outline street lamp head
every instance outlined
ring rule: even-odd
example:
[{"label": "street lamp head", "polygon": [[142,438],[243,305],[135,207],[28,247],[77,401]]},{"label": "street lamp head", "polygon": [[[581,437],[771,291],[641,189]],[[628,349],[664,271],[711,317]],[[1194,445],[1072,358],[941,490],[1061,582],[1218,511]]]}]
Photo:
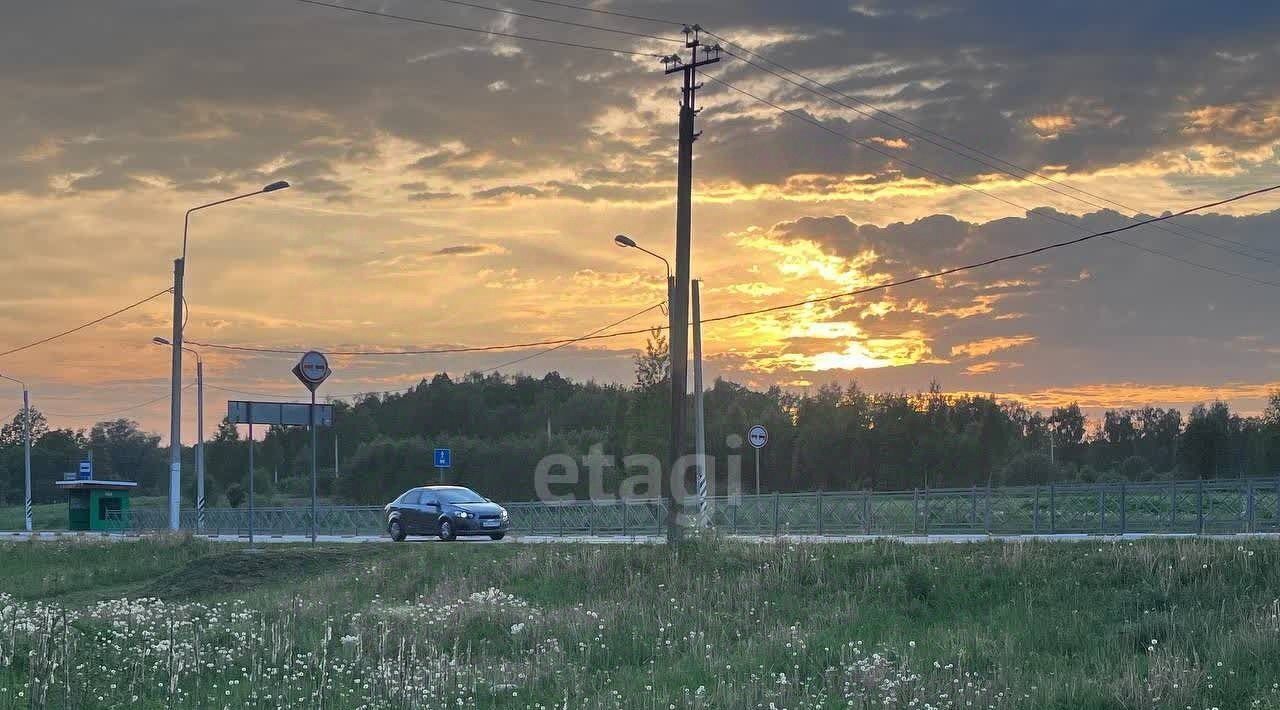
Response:
[{"label": "street lamp head", "polygon": [[633,248],[637,246],[636,242],[627,236],[620,234],[614,237],[614,241],[619,247],[628,248]]},{"label": "street lamp head", "polygon": [[291,184],[286,181],[283,180],[274,182],[266,186],[262,189],[262,192],[271,192],[283,189],[289,188]]},{"label": "street lamp head", "polygon": [[152,338],[152,342],[156,344],[166,346],[170,346],[171,342],[167,339],[162,337],[157,336]]}]

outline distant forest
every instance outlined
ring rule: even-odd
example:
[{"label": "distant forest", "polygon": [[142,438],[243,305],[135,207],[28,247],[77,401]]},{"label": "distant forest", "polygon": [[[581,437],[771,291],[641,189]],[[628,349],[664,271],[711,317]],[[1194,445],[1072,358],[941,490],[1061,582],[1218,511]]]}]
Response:
[{"label": "distant forest", "polygon": [[[771,437],[761,456],[763,491],[937,488],[1041,483],[1263,476],[1280,474],[1280,391],[1261,417],[1241,417],[1220,401],[1199,405],[1186,412],[1151,407],[1107,411],[1091,421],[1075,404],[1043,413],[986,396],[947,396],[937,385],[917,394],[868,393],[853,384],[824,386],[800,395],[773,387],[762,393],[719,378],[705,393],[707,451],[723,470],[726,455],[742,455],[744,487],[755,485],[750,447],[731,448],[726,441],[757,423],[767,426]],[[657,334],[636,361],[636,381],[629,386],[570,381],[554,372],[541,377],[470,374],[455,380],[443,372],[402,394],[378,395],[335,404],[335,427],[319,432],[320,491],[338,502],[382,504],[406,488],[439,480],[431,461],[433,447],[452,447],[454,460],[445,480],[470,485],[499,501],[534,499],[533,470],[542,456],[558,452],[581,457],[596,446],[606,455],[649,453],[666,457],[669,390],[665,343]],[[63,499],[53,485],[91,449],[98,477],[138,480],[141,494],[163,495],[167,489],[168,449],[128,418],[102,422],[87,430],[52,429],[34,409],[33,484],[37,503]],[[256,450],[256,492],[269,498],[298,497],[309,493],[310,439],[306,429],[271,428]],[[240,505],[246,488],[247,447],[236,428],[223,421],[205,446],[209,505]],[[23,486],[21,413],[0,430],[0,502],[19,504]],[[184,448],[184,502],[194,499],[194,449]],[[338,440],[338,462],[334,462],[334,435]],[[627,473],[611,471],[614,482]],[[577,495],[588,493],[584,479]]]}]

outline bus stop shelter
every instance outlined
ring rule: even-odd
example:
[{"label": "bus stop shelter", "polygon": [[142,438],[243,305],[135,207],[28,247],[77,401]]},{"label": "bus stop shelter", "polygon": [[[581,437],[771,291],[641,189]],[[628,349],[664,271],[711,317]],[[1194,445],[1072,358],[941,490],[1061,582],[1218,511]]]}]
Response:
[{"label": "bus stop shelter", "polygon": [[69,517],[69,531],[99,531],[114,532],[127,530],[129,519],[131,491],[139,484],[131,481],[117,481],[79,479],[58,481],[54,484],[69,493],[68,509]]}]

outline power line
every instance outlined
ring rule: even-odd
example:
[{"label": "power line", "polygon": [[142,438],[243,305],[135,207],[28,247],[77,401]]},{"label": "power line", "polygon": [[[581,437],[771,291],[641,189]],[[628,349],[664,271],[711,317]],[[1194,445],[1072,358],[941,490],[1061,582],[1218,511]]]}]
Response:
[{"label": "power line", "polygon": [[[169,399],[171,395],[167,394],[159,397],[136,404],[117,409],[95,413],[65,413],[45,412],[46,417],[78,418],[91,418],[107,416],[128,412]],[[196,385],[192,383],[181,388],[184,390],[190,389]]]},{"label": "power line", "polygon": [[[537,352],[479,371],[483,373],[493,372],[506,367],[524,362],[558,350],[568,346],[572,342],[559,344]],[[667,302],[663,301],[652,305],[642,310],[632,314],[610,324],[597,329],[587,334],[583,338],[591,337],[631,320],[660,307]]]},{"label": "power line", "polygon": [[554,6],[581,11],[585,11],[600,14],[675,26],[681,26],[689,23],[680,22],[615,11],[607,10],[554,0],[527,0],[549,6]]},{"label": "power line", "polygon": [[1280,189],[1280,184],[1244,193],[1214,202],[1185,209],[1178,212],[1115,228],[1041,246],[982,261],[851,291],[803,300],[791,303],[701,320],[703,324],[738,318],[860,295],[920,281],[938,278],[952,274],[981,268],[1003,262],[1022,258],[1059,248],[1070,246],[1101,237],[1109,237],[1114,234],[1245,199]]},{"label": "power line", "polygon": [[585,49],[629,55],[661,58],[665,55],[648,52],[605,47],[499,31],[453,24],[347,6],[315,0],[293,0],[296,2],[339,10],[346,12],[402,21],[425,25],[526,41],[538,42],[560,46]]},{"label": "power line", "polygon": [[289,395],[254,392],[220,386],[206,382],[204,385],[207,388],[213,389],[230,393],[256,397],[263,397],[289,399],[295,399],[296,397]]},{"label": "power line", "polygon": [[[1157,223],[1279,190],[1279,184],[1258,189],[1176,212],[1105,230],[982,261],[851,291],[836,293],[775,306],[702,319],[701,324],[713,323],[855,296],[980,268],[1045,252]],[[583,336],[576,338],[549,340],[517,344],[428,350],[372,351],[350,351],[328,352],[332,354],[368,356],[391,356],[477,352],[525,348],[643,334],[655,330],[667,330],[665,326]],[[204,347],[239,351],[278,354],[302,354],[306,351],[272,348],[206,343],[188,340],[187,342]]]},{"label": "power line", "polygon": [[[876,113],[887,115],[902,123],[964,149],[960,150],[905,128],[880,117],[844,103],[727,49],[723,51],[747,64],[833,103],[888,126],[897,131],[934,145],[947,151],[1017,179],[1100,209],[1108,209],[1097,203],[1032,180],[1027,176],[1033,176],[1045,181],[1132,212],[1141,213],[1137,209],[1016,164],[915,123],[899,115],[851,95],[766,57],[711,31],[706,31],[709,35],[738,48],[741,52],[766,62],[825,90],[867,107]],[[1268,258],[1197,239],[1182,233],[1179,229],[1195,232],[1212,239],[1255,251],[1280,255],[1279,252],[1214,235],[1189,225],[1171,225],[1158,227],[1176,236],[1252,259],[1260,260],[1276,265],[1280,263]],[[963,151],[969,151],[1007,166],[1002,168]],[[1011,172],[1010,168],[1026,174],[1022,175]]]},{"label": "power line", "polygon": [[[484,374],[527,361],[563,348],[586,339],[590,339],[605,331],[650,312],[666,304],[663,300],[618,320],[596,329],[578,338],[568,339],[553,346],[492,367],[474,371]],[[354,397],[395,394],[412,389],[415,385],[391,390],[354,392],[342,394],[330,394],[325,396],[331,399],[346,399]],[[242,395],[281,398],[290,398],[286,395],[280,395],[252,392],[212,385],[206,383],[206,387]],[[207,347],[219,347],[214,345],[201,345]]]},{"label": "power line", "polygon": [[[769,100],[708,74],[707,79],[753,99],[791,117],[809,124],[845,140],[882,155],[893,161],[906,165],[938,178],[952,185],[966,189],[1016,208],[1030,214],[1074,228],[1074,224],[1068,220],[1028,208],[1021,204],[956,179],[880,148],[870,141],[852,136],[832,128],[821,122],[797,111],[785,108]],[[1133,243],[1120,238],[1108,237],[1112,240],[1138,250],[1154,254],[1198,268],[1262,285],[1280,287],[1280,283],[1257,278],[1193,261],[1156,249]],[[1134,222],[1130,226],[1142,226],[1163,220],[1156,219]]]},{"label": "power line", "polygon": [[0,358],[41,345],[85,329],[144,304],[172,290],[167,288],[151,295],[141,300],[90,321],[58,333],[24,345],[0,352]]},{"label": "power line", "polygon": [[674,43],[683,44],[684,40],[675,38],[615,28],[576,22],[526,13],[459,0],[435,0],[438,2],[484,10],[523,18],[581,28],[608,32],[640,38],[651,39]]}]

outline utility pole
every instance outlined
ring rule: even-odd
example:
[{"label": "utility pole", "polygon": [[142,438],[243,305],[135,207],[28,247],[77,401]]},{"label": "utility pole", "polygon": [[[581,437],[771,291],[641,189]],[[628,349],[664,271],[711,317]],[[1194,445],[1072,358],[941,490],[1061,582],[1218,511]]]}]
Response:
[{"label": "utility pole", "polygon": [[169,529],[177,531],[180,525],[180,494],[181,472],[181,408],[183,317],[183,282],[185,263],[185,226],[184,228],[184,257],[174,260],[173,314],[171,345],[172,350],[170,406],[171,410],[170,452],[168,507]]},{"label": "utility pole", "polygon": [[703,400],[703,388],[702,347],[700,308],[700,280],[691,281],[694,379],[695,433],[695,449],[697,461],[698,528],[707,527],[709,522],[708,513],[708,489],[705,442],[705,424]]},{"label": "utility pole", "polygon": [[682,495],[687,488],[687,471],[679,470],[681,486],[676,486],[676,467],[684,453],[684,432],[686,423],[691,237],[693,144],[699,134],[695,132],[696,92],[702,86],[697,81],[697,68],[719,62],[719,46],[704,47],[699,40],[700,25],[683,27],[690,59],[686,62],[677,53],[663,59],[666,74],[683,73],[683,82],[679,118],[676,236],[676,264],[673,289],[669,305],[672,329],[670,334],[671,378],[672,387],[670,425],[670,477],[667,482],[667,527],[668,543],[679,543],[682,536]]}]

